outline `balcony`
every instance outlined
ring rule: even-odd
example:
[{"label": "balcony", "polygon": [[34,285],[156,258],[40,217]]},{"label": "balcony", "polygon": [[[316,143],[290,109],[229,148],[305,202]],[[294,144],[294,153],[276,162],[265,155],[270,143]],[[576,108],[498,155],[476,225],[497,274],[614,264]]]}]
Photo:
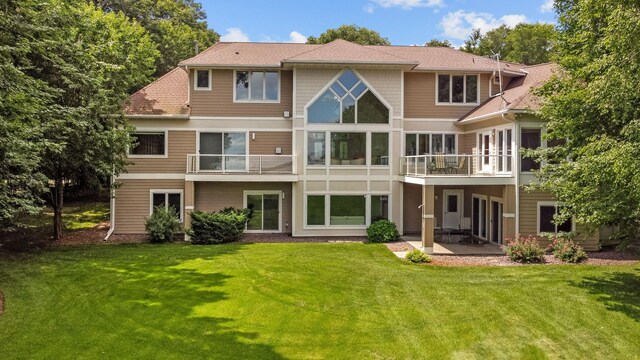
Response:
[{"label": "balcony", "polygon": [[189,154],[187,157],[187,175],[194,175],[205,176],[198,179],[209,180],[230,181],[230,177],[237,176],[258,175],[252,177],[242,178],[242,181],[262,181],[269,178],[276,180],[289,181],[295,181],[298,176],[292,176],[297,174],[296,161],[296,156],[292,155],[239,155],[205,154]]},{"label": "balcony", "polygon": [[[505,155],[447,154],[445,155],[425,155],[407,156],[401,157],[400,166],[400,175],[410,178],[440,178],[443,185],[450,184],[456,179],[468,178],[477,179],[481,178],[488,179],[512,179],[514,166],[512,155]],[[508,183],[512,180],[493,180],[489,181],[474,182],[472,181],[457,181],[461,184]]]}]

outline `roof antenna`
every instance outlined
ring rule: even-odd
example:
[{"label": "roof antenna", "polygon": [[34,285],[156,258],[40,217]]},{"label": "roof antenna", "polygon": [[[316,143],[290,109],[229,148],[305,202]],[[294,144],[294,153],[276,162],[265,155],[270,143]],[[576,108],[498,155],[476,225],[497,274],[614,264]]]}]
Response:
[{"label": "roof antenna", "polygon": [[198,41],[196,40],[194,40],[194,43],[195,55],[198,55],[199,51],[198,45]]},{"label": "roof antenna", "polygon": [[501,72],[500,57],[500,53],[496,53],[492,51],[491,51],[493,55],[496,59],[497,63],[499,80],[499,94],[502,100],[504,101],[505,105],[509,105],[511,103],[505,99],[503,95],[504,93],[503,88],[503,84]]}]

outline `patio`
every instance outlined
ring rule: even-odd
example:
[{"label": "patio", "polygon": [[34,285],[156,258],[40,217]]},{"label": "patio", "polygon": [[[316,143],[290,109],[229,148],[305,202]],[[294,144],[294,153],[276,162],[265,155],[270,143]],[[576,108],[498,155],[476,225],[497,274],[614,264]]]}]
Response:
[{"label": "patio", "polygon": [[[504,252],[499,245],[491,243],[481,243],[467,244],[453,243],[453,241],[447,241],[447,234],[442,235],[437,234],[433,246],[433,255],[504,255]],[[413,234],[409,235],[401,236],[401,240],[406,242],[416,249],[422,249],[421,239],[419,234]]]}]

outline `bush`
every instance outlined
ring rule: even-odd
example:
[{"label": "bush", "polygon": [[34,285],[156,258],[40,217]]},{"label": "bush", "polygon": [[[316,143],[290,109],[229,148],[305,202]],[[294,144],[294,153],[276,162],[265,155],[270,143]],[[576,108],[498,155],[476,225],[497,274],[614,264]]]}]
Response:
[{"label": "bush", "polygon": [[415,249],[406,253],[405,258],[408,261],[414,263],[427,263],[431,262],[431,257],[427,254],[417,249]]},{"label": "bush", "polygon": [[145,222],[145,228],[151,243],[163,243],[173,241],[175,233],[180,232],[180,221],[177,212],[173,207],[167,208],[160,206],[155,208],[152,214]]},{"label": "bush", "polygon": [[571,239],[564,237],[555,237],[552,242],[549,246],[549,250],[553,253],[554,257],[559,259],[563,261],[563,262],[578,263],[582,262],[588,259],[588,257],[586,253],[581,246],[575,243]]},{"label": "bush", "polygon": [[382,243],[394,241],[399,237],[399,234],[396,225],[392,222],[386,219],[382,219],[375,222],[370,225],[367,229],[367,237],[370,242],[378,243]]},{"label": "bush", "polygon": [[513,261],[523,263],[537,263],[544,262],[544,257],[545,251],[539,244],[535,237],[531,236],[524,238],[518,235],[515,240],[507,240],[506,255]]},{"label": "bush", "polygon": [[232,242],[240,239],[245,229],[248,218],[248,211],[227,208],[222,211],[217,213],[212,213],[201,211],[193,211],[191,214],[191,228],[188,232],[192,244],[216,244]]}]

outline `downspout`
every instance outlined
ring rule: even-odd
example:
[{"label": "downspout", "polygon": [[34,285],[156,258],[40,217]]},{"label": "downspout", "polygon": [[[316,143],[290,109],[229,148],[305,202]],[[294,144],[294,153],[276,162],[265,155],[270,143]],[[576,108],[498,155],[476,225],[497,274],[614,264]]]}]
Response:
[{"label": "downspout", "polygon": [[114,178],[114,174],[112,174],[110,181],[110,228],[106,235],[104,239],[105,241],[109,240],[115,229],[115,199]]}]

